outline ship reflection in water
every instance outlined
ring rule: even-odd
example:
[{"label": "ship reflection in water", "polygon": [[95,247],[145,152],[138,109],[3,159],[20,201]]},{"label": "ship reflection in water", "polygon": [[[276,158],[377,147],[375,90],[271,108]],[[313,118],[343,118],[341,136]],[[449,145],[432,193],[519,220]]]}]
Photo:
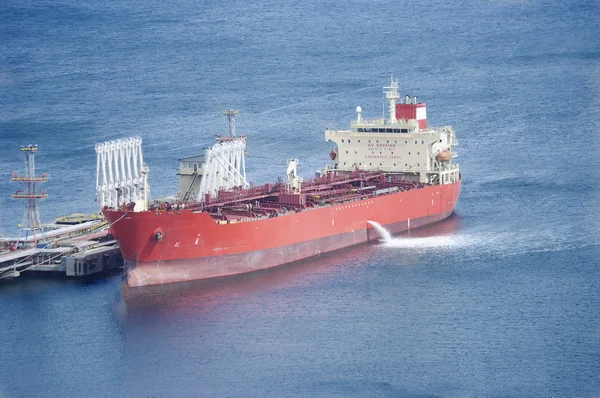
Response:
[{"label": "ship reflection in water", "polygon": [[333,277],[340,270],[346,267],[346,272],[350,272],[354,268],[367,263],[371,251],[368,245],[362,245],[294,263],[287,264],[261,271],[225,277],[179,283],[131,288],[123,284],[121,291],[127,315],[138,315],[146,316],[150,313],[160,317],[182,316],[188,313],[192,314],[211,313],[219,308],[233,304],[239,300],[251,300],[253,296],[289,288],[300,288],[304,286],[311,286]]},{"label": "ship reflection in water", "polygon": [[[447,246],[449,242],[458,241],[462,219],[460,215],[454,214],[445,220],[391,237],[388,241],[372,242],[348,248],[301,261],[251,273],[212,279],[179,283],[131,288],[123,284],[121,291],[122,299],[118,306],[120,315],[125,318],[150,316],[162,318],[179,317],[188,314],[207,314],[220,310],[241,300],[251,301],[252,297],[260,296],[284,289],[301,289],[320,284],[328,284],[333,279],[350,277],[358,269],[369,265],[372,259],[383,248],[434,248]],[[416,260],[414,251],[399,251],[404,264],[412,263],[411,258]]]}]

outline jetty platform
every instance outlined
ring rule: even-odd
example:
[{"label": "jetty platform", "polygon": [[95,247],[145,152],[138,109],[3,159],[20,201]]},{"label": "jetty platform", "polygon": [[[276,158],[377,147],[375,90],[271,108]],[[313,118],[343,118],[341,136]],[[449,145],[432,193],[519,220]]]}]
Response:
[{"label": "jetty platform", "polygon": [[123,267],[123,260],[117,242],[110,236],[108,224],[100,214],[87,214],[77,213],[69,216],[63,216],[56,219],[54,224],[46,224],[42,235],[34,236],[30,234],[16,238],[0,238],[0,279],[15,278],[26,272],[45,273],[70,277],[83,277],[121,268]]}]

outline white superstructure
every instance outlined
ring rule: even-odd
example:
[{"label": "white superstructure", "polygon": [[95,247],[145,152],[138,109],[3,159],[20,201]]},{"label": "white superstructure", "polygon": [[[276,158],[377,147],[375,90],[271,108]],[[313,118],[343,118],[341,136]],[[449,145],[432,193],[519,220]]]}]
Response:
[{"label": "white superstructure", "polygon": [[437,128],[427,127],[425,103],[417,103],[417,98],[406,97],[402,100],[398,92],[398,81],[392,79],[390,86],[385,88],[384,92],[389,103],[389,119],[363,120],[361,107],[357,107],[357,119],[352,122],[349,130],[326,130],[325,135],[326,140],[333,142],[338,146],[332,150],[331,156],[334,163],[323,170],[324,173],[333,172],[338,174],[358,170],[373,171],[380,170],[388,173],[405,175],[407,180],[435,184],[447,184],[459,180],[459,165],[452,160],[456,157],[454,147],[458,144],[453,129],[448,126]]}]

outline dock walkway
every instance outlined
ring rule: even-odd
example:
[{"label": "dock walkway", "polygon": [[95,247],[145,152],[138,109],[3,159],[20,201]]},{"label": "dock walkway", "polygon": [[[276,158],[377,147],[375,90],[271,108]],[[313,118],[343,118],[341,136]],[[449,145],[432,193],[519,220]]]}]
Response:
[{"label": "dock walkway", "polygon": [[116,241],[110,239],[107,221],[96,215],[91,215],[87,218],[80,213],[77,217],[69,216],[57,218],[57,223],[50,226],[51,230],[43,233],[44,242],[35,241],[33,236],[21,238],[0,238],[0,248],[5,247],[6,251],[0,251],[0,280],[20,276],[22,272],[30,271],[59,273],[68,276],[85,276],[108,270],[123,267],[122,257]]}]

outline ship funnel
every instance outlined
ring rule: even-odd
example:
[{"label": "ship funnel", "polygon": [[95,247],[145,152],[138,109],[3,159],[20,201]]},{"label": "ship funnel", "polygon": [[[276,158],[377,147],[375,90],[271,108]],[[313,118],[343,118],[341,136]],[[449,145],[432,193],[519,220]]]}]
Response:
[{"label": "ship funnel", "polygon": [[356,109],[357,115],[357,123],[361,123],[362,118],[361,117],[362,108],[359,106],[358,105]]}]

